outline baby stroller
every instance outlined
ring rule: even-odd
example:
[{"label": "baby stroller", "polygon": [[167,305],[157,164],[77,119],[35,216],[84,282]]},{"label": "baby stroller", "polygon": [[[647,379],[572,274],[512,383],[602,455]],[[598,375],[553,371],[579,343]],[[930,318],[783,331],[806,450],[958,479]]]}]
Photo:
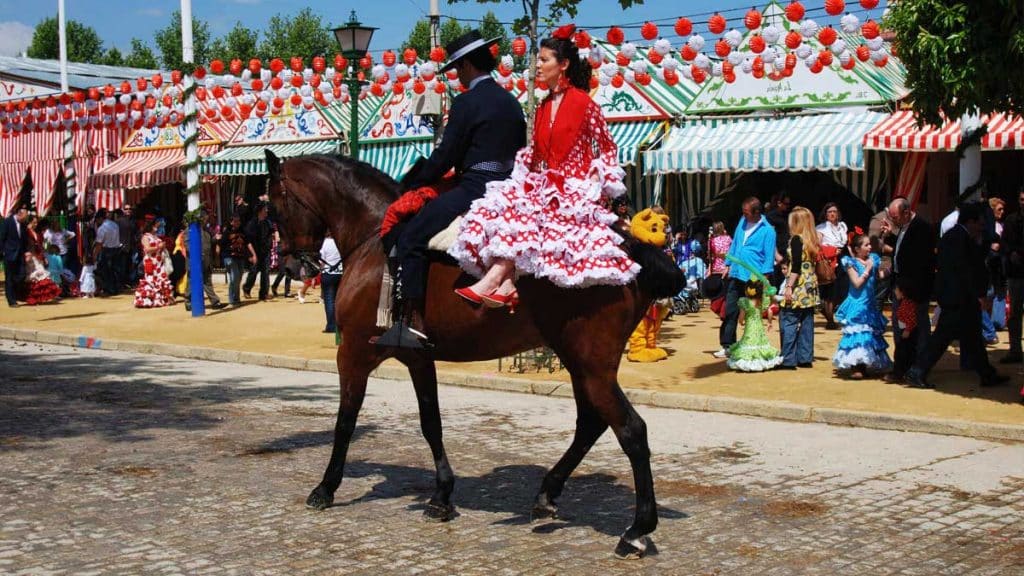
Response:
[{"label": "baby stroller", "polygon": [[671,309],[673,314],[679,314],[679,315],[698,312],[700,309],[700,303],[697,290],[689,288],[685,288],[672,298],[672,302]]}]

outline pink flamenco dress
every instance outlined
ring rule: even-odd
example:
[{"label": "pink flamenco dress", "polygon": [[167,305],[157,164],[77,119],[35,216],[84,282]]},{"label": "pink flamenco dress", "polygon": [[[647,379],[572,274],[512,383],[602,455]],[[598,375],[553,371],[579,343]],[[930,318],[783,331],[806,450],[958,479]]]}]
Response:
[{"label": "pink flamenco dress", "polygon": [[141,243],[143,251],[143,262],[144,276],[139,282],[134,295],[134,306],[138,308],[155,308],[167,306],[174,303],[173,292],[173,287],[168,276],[165,261],[169,259],[164,248],[164,242],[156,235],[147,232],[143,237]]},{"label": "pink flamenco dress", "polygon": [[41,239],[35,231],[30,229],[29,234],[30,248],[26,256],[25,271],[26,292],[25,300],[28,305],[36,305],[51,302],[57,299],[61,294],[61,287],[53,281],[44,263]]},{"label": "pink flamenco dress", "polygon": [[570,87],[565,93],[552,123],[552,98],[546,99],[538,110],[532,144],[519,152],[510,179],[488,183],[485,195],[472,204],[462,223],[458,240],[448,251],[468,273],[481,277],[496,260],[512,260],[518,273],[548,280],[561,288],[582,288],[595,285],[624,285],[634,279],[641,267],[631,260],[620,246],[623,240],[611,227],[619,219],[602,204],[602,198],[614,198],[624,193],[623,171],[617,164],[617,150],[598,105],[582,90]]}]

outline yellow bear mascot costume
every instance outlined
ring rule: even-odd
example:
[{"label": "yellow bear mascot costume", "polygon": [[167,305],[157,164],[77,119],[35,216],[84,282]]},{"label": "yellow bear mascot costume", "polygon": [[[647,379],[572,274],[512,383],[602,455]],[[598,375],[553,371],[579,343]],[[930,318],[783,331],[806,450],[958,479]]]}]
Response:
[{"label": "yellow bear mascot costume", "polygon": [[[635,362],[654,362],[667,358],[668,354],[665,350],[657,347],[657,336],[663,321],[668,316],[669,306],[656,301],[648,309],[643,318],[629,338],[627,360]],[[662,248],[667,242],[666,228],[670,219],[667,215],[656,213],[649,208],[636,214],[631,221],[631,232],[634,237],[643,242]]]}]

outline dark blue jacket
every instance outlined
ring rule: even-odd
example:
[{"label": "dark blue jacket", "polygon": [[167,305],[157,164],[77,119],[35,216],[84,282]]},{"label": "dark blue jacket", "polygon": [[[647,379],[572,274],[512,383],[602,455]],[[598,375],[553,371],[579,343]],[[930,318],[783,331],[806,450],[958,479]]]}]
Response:
[{"label": "dark blue jacket", "polygon": [[487,161],[500,162],[511,164],[516,154],[526,143],[526,127],[522,107],[514,97],[491,78],[485,78],[470,90],[454,98],[441,142],[410,182],[404,182],[407,189],[437,183],[452,167],[460,174],[479,163]]},{"label": "dark blue jacket", "polygon": [[2,249],[5,260],[12,261],[20,259],[27,250],[28,242],[27,243],[28,233],[27,227],[23,222],[21,225],[21,232],[19,237],[18,225],[13,215],[4,219],[3,224],[3,242]]}]

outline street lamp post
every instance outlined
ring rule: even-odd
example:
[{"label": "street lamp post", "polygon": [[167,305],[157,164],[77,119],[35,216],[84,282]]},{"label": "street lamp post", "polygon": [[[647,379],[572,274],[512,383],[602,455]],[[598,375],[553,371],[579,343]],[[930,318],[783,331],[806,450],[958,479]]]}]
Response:
[{"label": "street lamp post", "polygon": [[371,38],[376,28],[363,26],[356,18],[356,13],[352,9],[348,23],[332,30],[340,46],[342,55],[349,61],[349,72],[346,81],[348,86],[351,105],[351,111],[349,141],[350,156],[357,161],[359,157],[358,112],[358,97],[361,89],[360,82],[357,76],[358,62],[367,53]]}]

